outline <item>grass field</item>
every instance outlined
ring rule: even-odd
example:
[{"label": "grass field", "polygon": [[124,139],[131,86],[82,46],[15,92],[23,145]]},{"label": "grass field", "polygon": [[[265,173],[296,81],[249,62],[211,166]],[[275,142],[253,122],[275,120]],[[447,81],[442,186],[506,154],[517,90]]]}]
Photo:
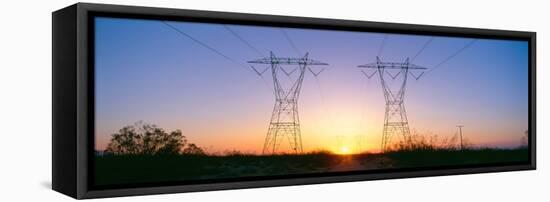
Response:
[{"label": "grass field", "polygon": [[241,154],[213,155],[108,155],[95,157],[95,175],[96,185],[107,185],[135,183],[163,182],[208,179],[223,179],[239,177],[263,176],[333,172],[398,168],[425,167],[459,165],[470,165],[490,163],[519,162],[525,162],[528,158],[528,150],[524,148],[517,149],[469,149],[462,151],[451,149],[424,149],[393,151],[380,154],[368,154],[370,153],[347,155],[340,155],[327,152],[319,152],[297,155],[272,155],[266,156]]}]

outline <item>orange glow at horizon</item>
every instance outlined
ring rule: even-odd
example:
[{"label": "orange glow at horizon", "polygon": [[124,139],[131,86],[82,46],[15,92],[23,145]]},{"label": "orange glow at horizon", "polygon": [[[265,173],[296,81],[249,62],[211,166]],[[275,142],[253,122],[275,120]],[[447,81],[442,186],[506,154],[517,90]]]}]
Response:
[{"label": "orange glow at horizon", "polygon": [[341,154],[343,155],[350,154],[350,151],[348,147],[346,146],[344,146],[340,148],[339,152],[337,152],[337,154]]}]

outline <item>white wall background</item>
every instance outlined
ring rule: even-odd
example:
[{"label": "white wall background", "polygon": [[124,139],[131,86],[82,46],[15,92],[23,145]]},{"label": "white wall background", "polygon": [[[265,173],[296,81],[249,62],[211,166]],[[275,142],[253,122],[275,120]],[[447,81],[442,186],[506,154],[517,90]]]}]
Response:
[{"label": "white wall background", "polygon": [[[393,0],[359,1],[340,0],[324,1],[271,0],[267,1],[251,0],[224,0],[136,1],[125,0],[121,1],[89,1],[96,3],[112,3],[132,5],[240,12],[391,22],[515,30],[537,31],[538,35],[538,146],[538,171],[483,174],[376,181],[240,190],[101,199],[107,201],[263,201],[337,201],[341,202],[356,201],[495,201],[526,201],[530,199],[537,201],[548,200],[550,183],[548,135],[550,126],[546,124],[550,119],[550,109],[546,103],[550,103],[550,79],[544,78],[550,75],[549,65],[550,27],[547,20],[550,16],[546,2],[533,0],[511,1],[506,0],[490,1],[467,0],[453,1],[427,0],[397,1]],[[68,0],[44,1],[6,1],[1,1],[0,22],[0,194],[0,201],[67,201],[71,199],[50,190],[51,182],[51,12],[74,3]]]}]

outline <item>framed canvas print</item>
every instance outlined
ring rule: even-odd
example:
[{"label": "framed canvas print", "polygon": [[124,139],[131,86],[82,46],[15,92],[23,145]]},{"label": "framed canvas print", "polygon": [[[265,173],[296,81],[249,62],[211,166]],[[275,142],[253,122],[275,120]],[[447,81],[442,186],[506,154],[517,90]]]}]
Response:
[{"label": "framed canvas print", "polygon": [[53,189],[75,198],[89,198],[322,183],[535,169],[535,32],[525,32],[371,22],[126,6],[79,3],[53,12]]}]

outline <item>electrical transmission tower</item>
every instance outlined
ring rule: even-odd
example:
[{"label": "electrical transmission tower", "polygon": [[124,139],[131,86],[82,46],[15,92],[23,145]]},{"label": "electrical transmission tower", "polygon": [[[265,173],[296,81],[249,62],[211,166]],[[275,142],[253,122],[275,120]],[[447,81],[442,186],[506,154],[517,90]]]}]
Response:
[{"label": "electrical transmission tower", "polygon": [[461,125],[457,125],[458,129],[459,127],[460,142],[460,150],[463,150],[463,146],[464,148],[463,143],[462,128],[465,126]]},{"label": "electrical transmission tower", "polygon": [[[386,103],[384,125],[381,146],[381,151],[385,152],[391,149],[393,136],[402,136],[402,141],[406,146],[410,145],[410,132],[404,104],[404,100],[407,81],[409,74],[417,80],[424,74],[425,67],[418,66],[410,63],[408,58],[403,62],[382,62],[379,57],[376,57],[376,62],[358,66],[360,68],[375,69],[370,74],[362,70],[362,73],[370,79],[378,72]],[[417,75],[412,72],[415,71],[423,71]]]},{"label": "electrical transmission tower", "polygon": [[[251,61],[248,63],[261,64],[266,64],[271,65],[262,71],[258,71],[254,66],[253,69],[260,75],[270,68],[272,76],[275,96],[275,103],[263,149],[263,154],[277,153],[279,147],[286,137],[290,145],[290,150],[295,153],[299,153],[303,152],[298,111],[298,100],[305,73],[307,68],[313,75],[318,75],[320,72],[315,73],[308,67],[314,65],[327,65],[329,64],[309,59],[307,52],[302,58],[295,58],[277,57],[271,52],[269,57]],[[289,79],[279,78],[285,74]],[[296,64],[299,67],[293,67],[289,69],[289,66],[295,66]],[[296,72],[297,76],[291,76]]]}]

